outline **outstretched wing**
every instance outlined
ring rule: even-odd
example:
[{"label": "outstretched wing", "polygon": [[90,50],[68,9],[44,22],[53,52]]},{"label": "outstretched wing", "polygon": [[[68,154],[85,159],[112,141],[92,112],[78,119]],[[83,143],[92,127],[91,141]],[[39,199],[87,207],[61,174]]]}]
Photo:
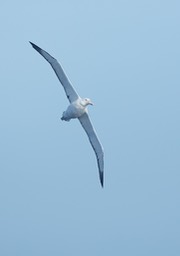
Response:
[{"label": "outstretched wing", "polygon": [[70,103],[78,99],[79,97],[79,96],[71,84],[64,71],[63,70],[63,69],[56,59],[52,57],[52,56],[42,49],[33,43],[31,41],[30,43],[34,49],[46,59],[52,67],[62,85],[63,86],[68,99],[70,102]]},{"label": "outstretched wing", "polygon": [[96,155],[98,166],[99,172],[99,176],[102,187],[103,187],[103,181],[104,163],[104,154],[102,146],[99,140],[91,122],[89,117],[87,113],[86,113],[79,117],[79,120],[81,124],[88,136],[90,142]]}]

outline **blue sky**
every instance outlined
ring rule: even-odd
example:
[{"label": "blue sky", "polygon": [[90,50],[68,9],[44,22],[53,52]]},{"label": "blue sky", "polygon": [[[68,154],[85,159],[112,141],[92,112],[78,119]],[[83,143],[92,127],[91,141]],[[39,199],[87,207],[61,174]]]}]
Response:
[{"label": "blue sky", "polygon": [[[180,188],[179,184],[180,176],[180,137],[179,102],[180,88],[179,70],[180,64],[179,1],[139,1],[100,1],[27,1],[4,1],[1,5],[0,16],[1,48],[0,105],[1,128],[0,139],[0,242],[0,255],[6,256],[15,255],[19,256],[54,255],[89,255],[158,256],[180,256],[180,209],[179,202]],[[63,89],[50,66],[44,60],[27,42],[32,41],[47,51],[59,60],[78,93],[83,97],[89,97],[96,105],[89,108],[89,112],[105,150],[105,189],[100,188],[96,160],[85,133],[76,119],[67,123],[60,120],[61,115],[68,105]]]}]

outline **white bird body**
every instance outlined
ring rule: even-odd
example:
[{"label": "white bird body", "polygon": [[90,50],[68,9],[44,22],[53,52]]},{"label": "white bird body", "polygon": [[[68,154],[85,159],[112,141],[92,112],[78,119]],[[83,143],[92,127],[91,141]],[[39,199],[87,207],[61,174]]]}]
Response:
[{"label": "white bird body", "polygon": [[78,118],[84,114],[86,112],[87,114],[87,107],[88,105],[92,105],[92,101],[91,103],[90,99],[85,98],[85,99],[78,98],[77,100],[73,102],[68,106],[67,110],[63,112],[63,116],[62,116],[61,120],[70,121],[70,119]]},{"label": "white bird body", "polygon": [[57,76],[65,91],[67,97],[70,103],[70,105],[68,106],[66,111],[64,111],[61,119],[66,121],[70,121],[71,119],[78,118],[88,137],[96,156],[98,167],[99,172],[99,176],[102,187],[103,187],[104,167],[104,153],[103,148],[98,138],[95,130],[91,122],[88,114],[87,107],[89,105],[93,105],[93,104],[90,99],[86,98],[82,99],[75,90],[71,84],[63,69],[56,59],[54,58],[48,53],[36,45],[30,42],[34,49],[46,59],[49,63],[53,69]]}]

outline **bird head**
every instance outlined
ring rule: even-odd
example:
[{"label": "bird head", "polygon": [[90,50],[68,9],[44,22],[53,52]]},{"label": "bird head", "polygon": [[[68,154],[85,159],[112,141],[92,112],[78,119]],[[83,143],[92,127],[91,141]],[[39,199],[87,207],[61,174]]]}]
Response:
[{"label": "bird head", "polygon": [[82,105],[84,106],[93,105],[92,101],[88,98],[84,98],[83,100],[82,98]]}]

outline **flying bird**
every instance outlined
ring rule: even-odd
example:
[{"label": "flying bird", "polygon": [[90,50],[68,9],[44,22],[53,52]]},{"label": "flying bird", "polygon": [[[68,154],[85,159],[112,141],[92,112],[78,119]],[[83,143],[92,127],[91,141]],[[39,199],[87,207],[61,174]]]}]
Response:
[{"label": "flying bird", "polygon": [[87,106],[89,105],[93,105],[92,101],[88,98],[81,98],[73,87],[58,61],[48,53],[36,45],[34,43],[30,42],[33,48],[47,60],[53,69],[64,89],[67,97],[70,103],[71,104],[67,107],[66,111],[63,112],[61,120],[68,121],[72,120],[70,119],[78,118],[88,137],[92,147],[95,153],[97,161],[101,186],[103,187],[103,183],[104,163],[104,153],[103,148],[98,138],[95,130],[92,124],[88,114]]}]

